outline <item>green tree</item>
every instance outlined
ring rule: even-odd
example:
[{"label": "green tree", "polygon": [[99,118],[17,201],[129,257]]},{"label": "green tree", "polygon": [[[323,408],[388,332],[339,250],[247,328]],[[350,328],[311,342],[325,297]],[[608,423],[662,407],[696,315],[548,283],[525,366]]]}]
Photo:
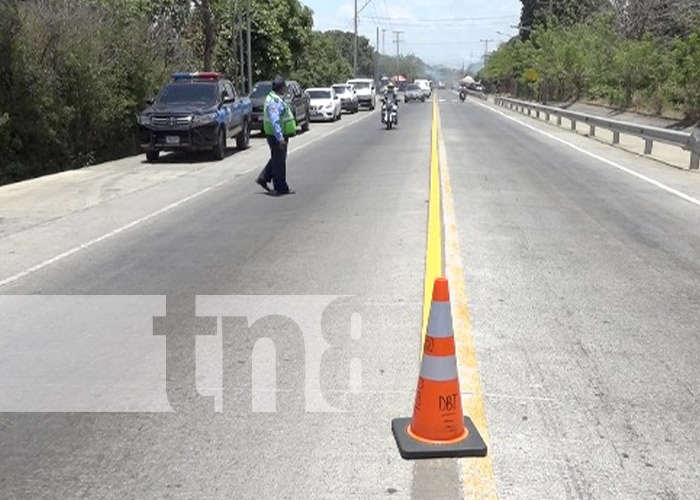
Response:
[{"label": "green tree", "polygon": [[[358,60],[357,77],[374,77],[374,63],[375,53],[374,49],[371,45],[369,39],[363,36],[358,36]],[[340,55],[349,63],[351,68],[354,66],[354,33],[335,30],[325,32],[330,36],[335,39]]]},{"label": "green tree", "polygon": [[352,67],[348,61],[341,56],[336,41],[336,37],[329,33],[313,32],[308,46],[304,51],[292,75],[303,87],[318,86],[329,86],[335,83],[344,82],[352,76]]}]

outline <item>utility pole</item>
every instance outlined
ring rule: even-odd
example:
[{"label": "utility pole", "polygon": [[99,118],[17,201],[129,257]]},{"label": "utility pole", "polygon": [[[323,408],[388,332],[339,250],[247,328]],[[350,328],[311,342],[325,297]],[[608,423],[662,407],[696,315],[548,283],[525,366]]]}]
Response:
[{"label": "utility pole", "polygon": [[488,56],[488,49],[489,43],[497,41],[493,39],[481,39],[480,42],[485,44],[484,60],[485,62]]},{"label": "utility pole", "polygon": [[378,81],[379,77],[379,33],[380,29],[381,28],[377,27],[376,32],[376,41],[374,71],[374,78],[375,82]]},{"label": "utility pole", "polygon": [[385,35],[387,30],[386,29],[382,29],[382,54],[386,54],[385,43]]},{"label": "utility pole", "polygon": [[405,32],[403,31],[398,31],[394,30],[393,33],[395,37],[394,43],[396,44],[397,48],[397,55],[396,53],[397,61],[397,68],[396,75],[398,76],[400,72],[400,45],[402,41],[400,36]]},{"label": "utility pole", "polygon": [[247,10],[246,14],[247,26],[247,67],[248,85],[247,84],[248,91],[248,95],[252,93],[253,80],[252,69],[252,51],[251,28],[251,0],[247,0]]},{"label": "utility pole", "polygon": [[358,57],[358,1],[356,0],[354,2],[354,13],[355,11],[354,20],[354,56],[353,73],[354,77],[357,77]]},{"label": "utility pole", "polygon": [[246,81],[245,77],[246,71],[245,53],[243,35],[243,19],[242,12],[240,9],[237,13],[238,19],[238,27],[237,34],[239,50],[239,61],[240,81],[240,85],[239,89],[242,95],[246,93]]}]

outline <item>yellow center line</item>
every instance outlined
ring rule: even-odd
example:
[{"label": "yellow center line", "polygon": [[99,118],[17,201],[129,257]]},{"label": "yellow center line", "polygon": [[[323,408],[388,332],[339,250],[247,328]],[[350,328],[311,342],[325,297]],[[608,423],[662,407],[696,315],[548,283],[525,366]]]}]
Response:
[{"label": "yellow center line", "polygon": [[[432,134],[431,175],[428,244],[428,254],[426,264],[426,306],[424,310],[424,335],[431,298],[428,289],[432,287],[433,280],[442,272],[443,230],[444,226],[446,277],[449,279],[455,338],[464,413],[470,417],[486,442],[490,443],[483,394],[479,380],[476,354],[463,267],[450,178],[444,142],[440,136],[441,126],[437,101],[434,101]],[[489,448],[489,455],[484,458],[460,459],[460,470],[464,499],[497,499],[498,495],[491,456],[492,452]]]},{"label": "yellow center line", "polygon": [[424,300],[422,334],[423,343],[426,335],[428,319],[432,297],[432,290],[435,279],[443,275],[443,255],[442,230],[440,196],[440,176],[438,142],[438,112],[437,101],[433,99],[431,139],[430,182],[428,222],[425,278],[424,283]]}]

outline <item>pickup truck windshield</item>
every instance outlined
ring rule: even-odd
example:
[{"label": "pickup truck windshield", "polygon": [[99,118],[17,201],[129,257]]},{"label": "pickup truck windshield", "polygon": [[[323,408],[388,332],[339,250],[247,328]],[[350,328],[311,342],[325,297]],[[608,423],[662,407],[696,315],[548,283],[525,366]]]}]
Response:
[{"label": "pickup truck windshield", "polygon": [[369,89],[370,87],[370,83],[364,82],[356,82],[358,83],[354,83],[355,89],[362,90]]},{"label": "pickup truck windshield", "polygon": [[349,91],[348,87],[344,86],[334,86],[333,88],[336,93],[339,94],[343,94],[347,91]]},{"label": "pickup truck windshield", "polygon": [[258,83],[254,87],[250,97],[253,98],[258,98],[265,97],[272,91],[272,87],[271,83]]},{"label": "pickup truck windshield", "polygon": [[407,90],[414,90],[412,91],[420,90],[420,87],[417,85],[412,84],[407,86]]},{"label": "pickup truck windshield", "polygon": [[157,103],[162,104],[193,104],[214,105],[218,102],[219,96],[217,95],[218,85],[208,83],[204,84],[196,83],[184,83],[180,84],[171,84],[166,86],[159,95],[157,99]]},{"label": "pickup truck windshield", "polygon": [[330,91],[311,91],[307,92],[309,93],[311,99],[330,99],[331,95]]}]

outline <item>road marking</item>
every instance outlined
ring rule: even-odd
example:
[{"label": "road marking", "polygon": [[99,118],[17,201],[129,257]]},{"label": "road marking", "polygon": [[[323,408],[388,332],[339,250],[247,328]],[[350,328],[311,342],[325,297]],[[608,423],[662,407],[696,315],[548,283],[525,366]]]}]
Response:
[{"label": "road marking", "polygon": [[[0,288],[13,283],[23,278],[42,270],[67,258],[136,227],[157,217],[171,211],[220,187],[236,180],[236,177],[222,181],[184,198],[143,217],[133,221],[108,233],[72,248],[52,258],[48,259],[7,278],[0,280]],[[326,134],[311,140],[292,149],[289,154],[293,154],[309,146],[365,119],[375,114],[371,112],[366,115],[342,126],[335,128]],[[245,175],[262,167],[257,166],[239,173],[239,175]]]},{"label": "road marking", "polygon": [[501,111],[481,103],[475,102],[474,103],[492,112],[500,115],[546,137],[560,143],[601,162],[639,179],[660,189],[668,193],[678,197],[694,205],[700,207],[700,200],[653,179],[645,175],[623,166],[615,162],[604,157],[589,151],[552,134],[524,122]]},{"label": "road marking", "polygon": [[429,180],[430,184],[429,191],[428,221],[424,291],[423,320],[421,349],[426,336],[427,326],[432,297],[433,282],[442,275],[443,267],[442,230],[440,196],[440,178],[438,144],[438,109],[437,100],[433,99],[431,135],[431,152]]},{"label": "road marking", "polygon": [[40,263],[12,276],[0,281],[0,287],[5,286],[54,264],[64,259],[133,228],[193,200],[226,183],[230,182],[230,180],[226,180],[215,185],[204,189],[196,193],[171,204],[161,209],[110,232],[73,248],[54,257]]},{"label": "road marking", "polygon": [[[442,201],[445,247],[446,276],[450,282],[452,301],[453,319],[463,406],[464,411],[472,420],[486,442],[490,446],[484,399],[478,374],[478,366],[465,280],[450,177],[444,140],[440,137],[438,141],[439,157],[439,169],[442,182]],[[494,473],[491,448],[487,457],[483,458],[460,459],[461,479],[464,499],[497,499],[498,495]],[[437,130],[441,131],[439,111],[436,111]]]}]

